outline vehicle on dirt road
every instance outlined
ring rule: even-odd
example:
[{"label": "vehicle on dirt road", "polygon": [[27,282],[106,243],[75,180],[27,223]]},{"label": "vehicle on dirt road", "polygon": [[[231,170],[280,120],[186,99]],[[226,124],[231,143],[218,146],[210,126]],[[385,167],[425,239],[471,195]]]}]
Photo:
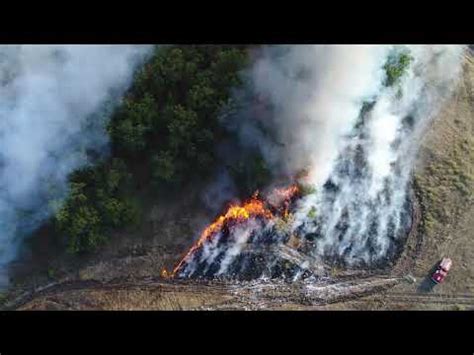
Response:
[{"label": "vehicle on dirt road", "polygon": [[438,284],[443,282],[449,271],[452,265],[452,260],[449,258],[446,258],[446,257],[442,259],[435,272],[432,274],[431,279],[434,283]]}]

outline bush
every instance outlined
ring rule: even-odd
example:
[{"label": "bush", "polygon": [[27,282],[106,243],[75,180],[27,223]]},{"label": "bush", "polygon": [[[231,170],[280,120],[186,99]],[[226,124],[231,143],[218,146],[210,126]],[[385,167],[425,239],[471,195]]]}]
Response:
[{"label": "bush", "polygon": [[386,77],[384,85],[389,87],[394,85],[399,82],[402,76],[404,75],[413,59],[408,53],[404,52],[397,55],[394,55],[389,58],[387,62],[384,66],[385,74],[386,72]]},{"label": "bush", "polygon": [[102,164],[93,169],[89,168],[76,171],[70,178],[70,193],[68,198],[55,214],[56,229],[65,236],[68,252],[75,253],[94,250],[105,241],[108,229],[124,226],[137,219],[136,213],[120,192],[129,182],[129,175],[123,162],[117,159],[111,159],[110,161]]},{"label": "bush", "polygon": [[152,158],[151,164],[152,166],[152,174],[155,180],[161,180],[165,182],[171,182],[175,177],[175,169],[174,158],[171,152],[165,151],[166,152],[161,152]]},{"label": "bush", "polygon": [[68,204],[56,214],[57,225],[60,231],[64,233],[67,239],[67,250],[72,253],[76,253],[84,251],[88,251],[96,249],[101,243],[105,241],[104,235],[101,232],[101,220],[98,211],[88,203],[87,204],[87,199],[80,204],[73,203]]},{"label": "bush", "polygon": [[299,183],[298,186],[301,196],[305,196],[308,195],[313,194],[316,192],[316,188],[312,185],[309,184]]},{"label": "bush", "polygon": [[109,125],[108,129],[115,143],[121,148],[127,152],[132,153],[139,153],[147,148],[147,135],[151,132],[153,123],[158,120],[157,104],[153,98],[148,94],[135,102],[126,100],[118,115],[118,117],[113,125]]}]

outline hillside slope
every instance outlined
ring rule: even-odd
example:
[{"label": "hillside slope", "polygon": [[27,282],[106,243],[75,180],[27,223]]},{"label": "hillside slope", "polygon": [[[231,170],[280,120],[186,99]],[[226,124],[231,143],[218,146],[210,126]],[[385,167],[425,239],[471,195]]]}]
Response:
[{"label": "hillside slope", "polygon": [[[415,189],[421,212],[417,238],[408,241],[405,252],[401,259],[405,265],[397,264],[390,275],[380,275],[361,279],[339,280],[336,286],[309,289],[307,285],[297,284],[290,286],[276,283],[268,286],[215,284],[167,281],[156,278],[163,265],[171,264],[180,256],[175,254],[182,246],[170,248],[164,238],[160,239],[163,244],[145,245],[137,253],[92,263],[75,274],[66,276],[67,281],[40,292],[28,294],[14,302],[7,303],[11,308],[28,309],[255,309],[275,308],[296,309],[465,309],[474,307],[474,203],[474,59],[466,55],[463,78],[454,96],[445,106],[433,122],[423,141],[415,174]],[[431,271],[442,256],[450,256],[455,264],[445,283],[432,288],[427,277]],[[415,283],[404,282],[403,277],[409,271],[416,279]],[[169,226],[172,232],[178,227]]]}]

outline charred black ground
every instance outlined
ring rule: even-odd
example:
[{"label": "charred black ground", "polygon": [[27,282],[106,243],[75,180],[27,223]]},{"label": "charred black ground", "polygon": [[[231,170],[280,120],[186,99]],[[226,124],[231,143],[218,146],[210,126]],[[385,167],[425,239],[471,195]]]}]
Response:
[{"label": "charred black ground", "polygon": [[[249,228],[251,232],[245,244],[231,262],[226,271],[222,272],[221,265],[224,259],[231,253],[236,242],[233,234],[238,227],[248,222],[234,221],[224,225],[218,236],[208,241],[217,254],[211,257],[203,256],[206,245],[196,251],[194,257],[184,264],[176,276],[196,278],[225,278],[243,280],[250,280],[260,278],[295,280],[302,278],[318,278],[326,275],[330,268],[377,270],[390,268],[402,253],[408,235],[412,226],[412,212],[413,206],[410,182],[405,183],[406,169],[399,160],[394,163],[391,176],[385,178],[383,187],[374,197],[368,197],[368,185],[373,175],[368,162],[367,127],[375,102],[368,102],[363,105],[359,118],[347,139],[348,143],[337,160],[332,174],[318,193],[320,208],[310,212],[302,224],[295,228],[287,227],[292,224],[291,216],[297,211],[304,196],[300,194],[293,196],[288,207],[288,218],[278,217],[278,221],[271,223],[259,217],[253,219],[258,226]],[[400,138],[392,144],[395,150],[402,144],[401,139],[410,139],[415,127],[414,116],[408,115],[402,121]],[[289,245],[297,255],[289,256],[280,248]],[[331,244],[320,243],[325,234],[330,234]],[[400,209],[394,200],[396,194],[403,197]],[[381,250],[379,242],[381,238],[386,240],[386,250]],[[327,226],[333,223],[333,218],[338,218],[333,228]],[[386,227],[379,225],[386,220]],[[316,272],[313,265],[320,265]]]}]

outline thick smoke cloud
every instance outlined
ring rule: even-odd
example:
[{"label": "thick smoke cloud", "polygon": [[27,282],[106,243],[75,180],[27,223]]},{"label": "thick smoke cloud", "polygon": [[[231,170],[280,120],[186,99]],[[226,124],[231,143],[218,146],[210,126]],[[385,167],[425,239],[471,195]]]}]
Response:
[{"label": "thick smoke cloud", "polygon": [[[245,73],[249,87],[235,95],[242,108],[224,120],[228,128],[237,131],[243,145],[259,148],[276,175],[294,176],[303,171],[308,172],[305,181],[315,186],[316,192],[302,198],[294,211],[291,232],[310,242],[305,250],[318,260],[334,261],[349,266],[371,266],[386,262],[396,255],[411,224],[409,191],[410,179],[419,143],[428,124],[455,89],[462,70],[463,46],[270,46],[258,53],[255,64]],[[411,59],[403,75],[392,85],[387,85],[385,66],[389,59],[399,58],[402,53],[408,54]],[[208,256],[209,249],[222,254],[226,270],[232,259],[237,260],[237,250],[242,250],[243,240],[236,235],[237,245],[217,248],[217,238],[204,248],[202,255]]]},{"label": "thick smoke cloud", "polygon": [[263,153],[267,160],[273,167],[289,173],[312,166],[318,168],[311,171],[311,181],[320,184],[326,180],[331,166],[339,151],[339,139],[349,132],[359,114],[362,102],[374,96],[379,90],[383,73],[381,65],[389,48],[381,46],[272,46],[264,49],[261,55],[249,73],[254,92],[271,106],[271,114],[260,123],[268,130],[272,131],[276,142],[281,144],[273,144],[262,137],[256,137],[252,130],[254,118],[239,127],[241,136],[247,143],[258,142]]},{"label": "thick smoke cloud", "polygon": [[52,198],[61,200],[67,193],[67,177],[70,172],[88,163],[86,151],[104,152],[108,141],[103,127],[114,104],[130,83],[134,69],[144,58],[149,50],[149,46],[94,46],[73,45],[69,46],[0,46],[0,270],[4,271],[7,264],[14,259],[22,238],[50,215],[51,211],[48,207],[48,201]]},{"label": "thick smoke cloud", "polygon": [[[314,254],[342,258],[346,264],[370,263],[378,261],[394,250],[396,240],[406,233],[409,223],[407,188],[417,146],[426,125],[452,91],[460,74],[463,46],[418,46],[400,47],[372,46],[298,46],[289,48],[281,58],[276,58],[270,51],[256,65],[253,76],[258,90],[266,95],[275,107],[272,123],[277,129],[279,139],[283,144],[279,157],[290,170],[308,169],[309,181],[316,186],[317,192],[303,200],[295,216],[294,230],[305,235],[314,235],[316,239]],[[392,87],[383,86],[384,78],[383,66],[390,55],[394,56],[401,51],[407,51],[414,59],[400,83]],[[374,105],[364,116],[359,115],[365,102]],[[314,220],[308,218],[308,212],[314,206],[319,216]],[[273,148],[263,147],[264,152]],[[297,77],[298,71],[305,74]]]}]

